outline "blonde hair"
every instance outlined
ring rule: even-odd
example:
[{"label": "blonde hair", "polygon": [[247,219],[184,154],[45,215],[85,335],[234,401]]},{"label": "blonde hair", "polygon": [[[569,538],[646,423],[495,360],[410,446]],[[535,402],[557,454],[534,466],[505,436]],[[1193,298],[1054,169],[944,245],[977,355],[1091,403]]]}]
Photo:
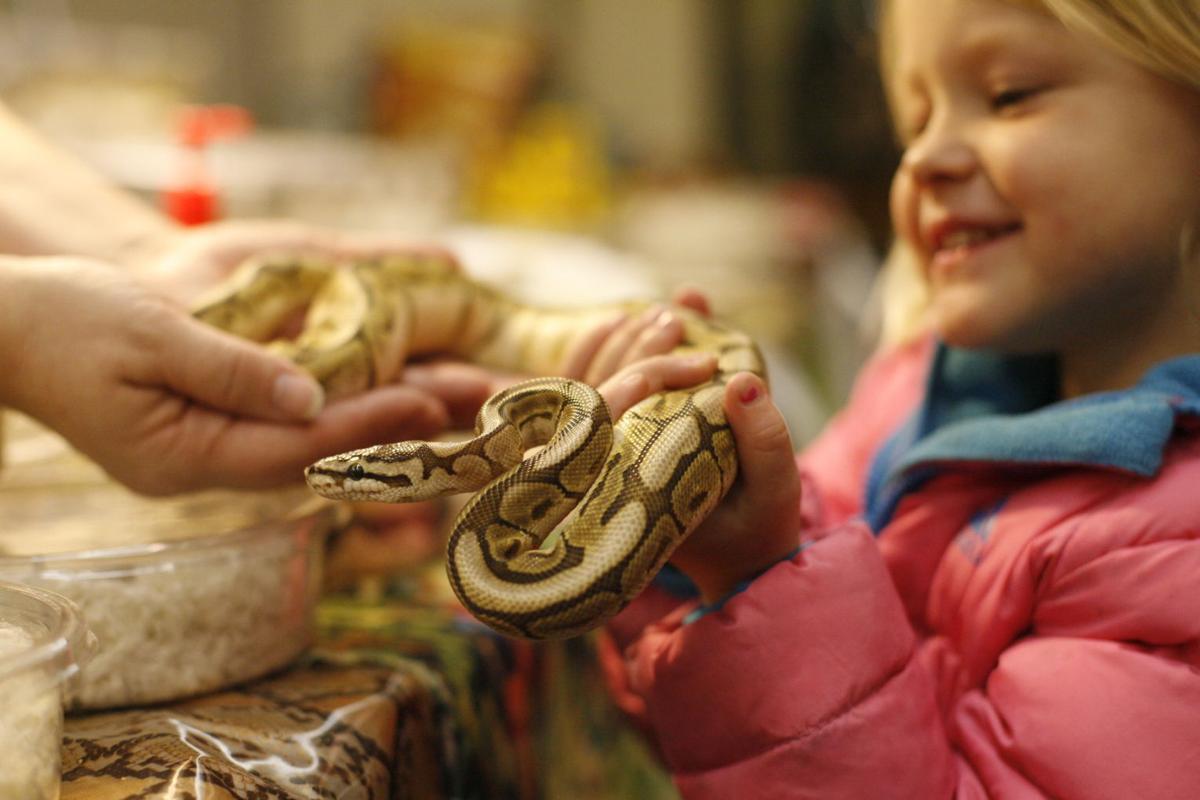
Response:
[{"label": "blonde hair", "polygon": [[1200,91],[1200,5],[1194,0],[1035,0],[1023,0],[1028,4],[1039,5],[1069,28],[1089,33],[1140,65],[1170,80]]},{"label": "blonde hair", "polygon": [[[1065,27],[1091,35],[1142,66],[1168,79],[1200,91],[1200,4],[1193,0],[1005,0],[1014,4],[1043,11],[1059,20]],[[891,69],[893,57],[890,32],[891,6],[903,0],[880,0],[880,63],[885,75]]]},{"label": "blonde hair", "polygon": [[[1200,2],[1196,0],[1005,0],[1052,15],[1068,28],[1090,35],[1141,66],[1171,81],[1200,92]],[[928,297],[924,282],[912,255],[902,243],[895,242],[881,272],[880,297],[883,319],[882,344],[901,342],[921,333],[929,322],[924,307]],[[882,75],[889,102],[892,98],[889,77],[895,55],[891,39],[891,7],[902,0],[880,0],[879,56]],[[1200,258],[1200,223],[1199,219],[1181,235],[1181,255],[1185,262]]]}]

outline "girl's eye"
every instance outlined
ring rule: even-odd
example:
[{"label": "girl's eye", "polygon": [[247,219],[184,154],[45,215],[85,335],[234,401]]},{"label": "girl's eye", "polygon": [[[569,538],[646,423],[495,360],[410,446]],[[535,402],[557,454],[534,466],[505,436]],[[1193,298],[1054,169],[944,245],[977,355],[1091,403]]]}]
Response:
[{"label": "girl's eye", "polygon": [[1000,90],[992,93],[989,101],[993,110],[1002,111],[1017,105],[1034,96],[1040,90],[1036,87],[1018,87]]}]

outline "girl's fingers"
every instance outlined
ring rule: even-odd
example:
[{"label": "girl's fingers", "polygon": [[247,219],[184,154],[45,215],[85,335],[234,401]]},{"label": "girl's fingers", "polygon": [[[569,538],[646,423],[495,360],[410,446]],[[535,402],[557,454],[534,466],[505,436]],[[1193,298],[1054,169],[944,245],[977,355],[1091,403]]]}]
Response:
[{"label": "girl's fingers", "polygon": [[643,331],[654,323],[663,311],[663,307],[655,305],[640,314],[629,319],[617,327],[601,344],[587,368],[583,378],[585,382],[595,386],[616,373],[621,366],[626,354]]},{"label": "girl's fingers", "polygon": [[692,286],[682,286],[673,293],[672,300],[673,304],[689,309],[706,318],[711,317],[711,304],[706,294],[696,287]]},{"label": "girl's fingers", "polygon": [[606,341],[615,331],[629,320],[629,314],[621,312],[592,329],[572,346],[562,367],[562,375],[569,378],[583,380],[597,354]]},{"label": "girl's fingers", "polygon": [[664,312],[656,318],[655,322],[642,330],[621,359],[619,367],[623,367],[645,358],[668,353],[682,341],[684,330],[682,320],[669,312]]},{"label": "girl's fingers", "polygon": [[708,354],[682,356],[661,355],[652,357],[628,366],[601,384],[598,389],[608,405],[613,419],[619,419],[629,408],[654,393],[667,389],[685,388],[704,381],[711,377],[716,367],[716,358]]},{"label": "girl's fingers", "polygon": [[798,486],[799,479],[790,433],[783,415],[771,400],[762,379],[751,373],[740,373],[732,378],[726,388],[724,406],[737,446],[741,482],[764,499],[780,497]]}]

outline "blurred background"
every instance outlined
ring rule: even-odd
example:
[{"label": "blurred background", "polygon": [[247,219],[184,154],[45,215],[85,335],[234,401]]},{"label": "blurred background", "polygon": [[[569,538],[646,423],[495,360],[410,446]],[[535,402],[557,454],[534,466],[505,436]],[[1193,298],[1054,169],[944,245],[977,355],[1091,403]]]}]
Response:
[{"label": "blurred background", "polygon": [[221,217],[291,217],[340,227],[395,231],[449,242],[471,270],[541,303],[594,302],[622,296],[666,295],[681,282],[708,290],[718,312],[755,334],[767,349],[774,381],[799,445],[808,439],[844,394],[872,339],[871,291],[888,238],[886,190],[896,155],[874,66],[871,3],[859,0],[232,0],[0,0],[0,97],[44,133],[152,203],[168,206],[173,191],[212,191]]}]

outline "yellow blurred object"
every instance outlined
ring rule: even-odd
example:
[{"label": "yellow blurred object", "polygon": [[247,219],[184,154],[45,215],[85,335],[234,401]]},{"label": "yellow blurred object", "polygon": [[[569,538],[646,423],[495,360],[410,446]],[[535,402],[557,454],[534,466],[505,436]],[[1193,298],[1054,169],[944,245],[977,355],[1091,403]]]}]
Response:
[{"label": "yellow blurred object", "polygon": [[503,138],[529,99],[542,65],[541,49],[534,35],[522,30],[412,20],[405,23],[389,35],[379,47],[370,98],[373,129],[379,134],[402,139],[451,139],[463,145],[468,152],[489,148]]},{"label": "yellow blurred object", "polygon": [[470,209],[475,216],[486,221],[563,229],[588,229],[604,221],[612,208],[612,183],[601,136],[596,127],[582,114],[560,105],[546,105],[534,109],[521,120],[509,141],[491,155],[482,157],[476,164],[470,187]]}]

